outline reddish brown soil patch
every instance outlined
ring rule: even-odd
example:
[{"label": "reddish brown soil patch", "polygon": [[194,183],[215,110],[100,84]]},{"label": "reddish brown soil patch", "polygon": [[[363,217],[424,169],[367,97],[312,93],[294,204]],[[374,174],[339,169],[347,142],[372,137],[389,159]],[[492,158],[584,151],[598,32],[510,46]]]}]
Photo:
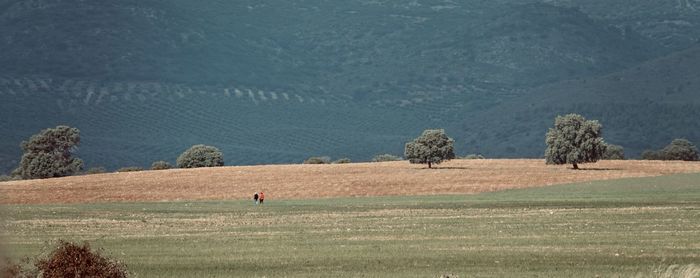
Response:
[{"label": "reddish brown soil patch", "polygon": [[0,183],[0,204],[90,203],[99,202],[154,201],[179,200],[222,200],[251,198],[254,191],[264,191],[268,200],[281,199],[302,199],[357,196],[463,194],[576,182],[634,177],[657,176],[677,173],[700,172],[700,162],[624,161],[603,161],[593,164],[582,165],[584,170],[571,170],[569,166],[557,166],[545,165],[543,160],[504,160],[455,160],[439,165],[439,169],[427,169],[422,165],[413,165],[406,162],[364,163],[329,165],[286,165],[248,166],[169,170],[102,174],[40,180],[18,181]]}]

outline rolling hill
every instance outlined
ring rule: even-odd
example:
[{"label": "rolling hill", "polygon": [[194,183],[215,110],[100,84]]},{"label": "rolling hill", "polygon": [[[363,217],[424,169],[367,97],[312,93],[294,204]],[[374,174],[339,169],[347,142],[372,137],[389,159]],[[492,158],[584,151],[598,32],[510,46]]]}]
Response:
[{"label": "rolling hill", "polygon": [[573,171],[569,165],[547,166],[542,159],[482,159],[477,160],[454,160],[441,164],[438,168],[428,169],[423,165],[410,164],[406,161],[375,163],[360,163],[329,165],[274,165],[219,167],[97,174],[58,178],[2,182],[0,186],[0,205],[15,204],[74,204],[123,202],[127,203],[208,200],[249,200],[254,192],[264,191],[267,199],[273,201],[297,199],[340,198],[367,196],[404,196],[473,194],[511,189],[539,187],[557,184],[638,177],[649,177],[683,173],[697,173],[700,169],[700,163],[676,161],[601,161],[597,163],[583,165],[582,171]]},{"label": "rolling hill", "polygon": [[[213,144],[224,151],[227,164],[250,164],[298,162],[309,156],[320,155],[365,160],[378,153],[402,153],[403,143],[426,128],[445,127],[461,144],[457,152],[479,152],[494,156],[535,156],[539,144],[509,148],[497,140],[489,146],[474,136],[471,122],[507,121],[513,99],[534,99],[538,89],[575,80],[591,80],[632,69],[644,63],[692,47],[697,14],[692,0],[681,6],[664,4],[652,7],[653,1],[616,1],[609,12],[601,1],[450,1],[446,0],[382,1],[359,0],[336,2],[320,0],[269,1],[139,1],[131,0],[108,3],[71,0],[36,0],[19,2],[0,0],[0,143],[0,172],[12,170],[20,156],[19,142],[46,127],[65,124],[81,128],[83,141],[79,153],[89,167],[102,166],[112,169],[129,165],[145,166],[160,159],[172,161],[191,144]],[[513,126],[481,125],[480,133],[492,134],[507,131]],[[652,133],[648,144],[664,141],[668,134]],[[667,126],[668,118],[646,118],[655,126]],[[551,120],[548,114],[532,114],[548,118],[521,118],[522,122]],[[680,127],[677,136],[694,137],[689,128]],[[630,115],[644,112],[642,106],[630,106]],[[690,120],[694,114],[678,113],[673,115]],[[622,135],[610,139],[627,146]],[[642,143],[631,142],[630,147],[636,151]],[[619,132],[624,135],[627,126],[620,126]],[[540,129],[532,129],[532,139]]]}]

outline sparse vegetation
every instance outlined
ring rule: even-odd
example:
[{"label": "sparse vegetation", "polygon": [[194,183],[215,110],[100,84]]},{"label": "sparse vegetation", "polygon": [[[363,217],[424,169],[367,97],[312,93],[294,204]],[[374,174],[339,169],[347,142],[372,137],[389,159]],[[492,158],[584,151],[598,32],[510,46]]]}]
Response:
[{"label": "sparse vegetation", "polygon": [[331,163],[335,164],[345,164],[353,162],[348,158],[342,158],[337,160],[336,160]]},{"label": "sparse vegetation", "polygon": [[157,162],[153,162],[151,166],[151,170],[165,170],[170,169],[172,168],[170,164],[168,162],[164,161],[155,161]]},{"label": "sparse vegetation", "polygon": [[43,129],[40,133],[34,135],[27,141],[21,142],[21,147],[24,152],[19,167],[13,172],[13,176],[17,176],[26,179],[60,177],[72,175],[82,170],[83,165],[83,161],[73,155],[80,141],[80,132],[77,128],[73,128],[66,126],[58,126],[54,128]]},{"label": "sparse vegetation", "polygon": [[385,162],[396,161],[400,161],[403,159],[400,157],[395,155],[389,154],[380,154],[375,156],[374,156],[371,161],[374,162]]},{"label": "sparse vegetation", "polygon": [[15,180],[15,178],[11,176],[7,175],[0,175],[0,182]]},{"label": "sparse vegetation", "polygon": [[144,168],[136,166],[130,166],[128,167],[123,167],[117,170],[117,172],[136,172],[143,171],[144,169]]},{"label": "sparse vegetation", "polygon": [[432,130],[425,130],[422,135],[405,145],[405,157],[412,163],[428,164],[428,168],[432,168],[432,164],[438,164],[451,159],[455,159],[454,148],[454,140],[446,135],[443,129],[434,129]]},{"label": "sparse vegetation", "polygon": [[685,139],[674,139],[671,143],[660,150],[656,151],[651,150],[647,150],[642,153],[641,158],[645,160],[672,160],[695,161],[699,160],[700,158],[697,147],[689,141]]},{"label": "sparse vegetation", "polygon": [[556,117],[554,127],[549,129],[546,135],[546,141],[547,147],[545,151],[546,164],[572,164],[574,169],[579,169],[578,164],[583,163],[591,163],[596,162],[603,157],[605,149],[605,143],[602,137],[602,127],[597,121],[587,120],[582,116],[577,114],[568,114],[568,115]]},{"label": "sparse vegetation", "polygon": [[696,264],[691,264],[681,265],[676,264],[665,267],[661,266],[651,273],[645,275],[641,275],[635,276],[638,278],[692,278],[696,278],[700,277],[700,265]]},{"label": "sparse vegetation", "polygon": [[663,155],[659,152],[661,151],[645,150],[646,151],[642,152],[641,157],[643,160],[663,160]]},{"label": "sparse vegetation", "polygon": [[98,251],[92,250],[87,242],[82,245],[66,241],[59,240],[57,246],[47,254],[31,259],[27,257],[21,260],[17,263],[8,258],[4,258],[0,259],[0,277],[7,278],[33,278],[37,277],[48,278],[81,277],[108,278],[123,278],[128,277],[129,273],[123,263],[105,257]]},{"label": "sparse vegetation", "polygon": [[61,240],[58,245],[47,257],[38,259],[35,264],[42,277],[47,278],[80,277],[90,277],[121,278],[128,277],[128,273],[124,264],[105,257],[98,251],[92,250],[87,242],[81,245]]},{"label": "sparse vegetation", "polygon": [[478,154],[470,154],[468,155],[463,157],[463,159],[484,159],[486,158],[482,155]]},{"label": "sparse vegetation", "polygon": [[624,149],[622,146],[611,144],[606,144],[602,159],[611,160],[625,160]]},{"label": "sparse vegetation", "polygon": [[326,156],[319,156],[321,157],[315,156],[317,157],[310,157],[303,162],[303,164],[330,164],[331,162],[331,161],[330,157]]},{"label": "sparse vegetation", "polygon": [[199,145],[195,145],[181,154],[177,159],[177,168],[182,168],[214,167],[223,166],[224,164],[223,154],[217,147],[203,145]]},{"label": "sparse vegetation", "polygon": [[91,167],[93,168],[89,168],[86,172],[85,170],[85,174],[97,174],[106,173],[107,171],[105,167]]},{"label": "sparse vegetation", "polygon": [[693,161],[697,161],[699,158],[698,150],[696,146],[689,141],[685,139],[675,139],[668,145],[661,150],[662,155],[664,160],[674,160]]}]

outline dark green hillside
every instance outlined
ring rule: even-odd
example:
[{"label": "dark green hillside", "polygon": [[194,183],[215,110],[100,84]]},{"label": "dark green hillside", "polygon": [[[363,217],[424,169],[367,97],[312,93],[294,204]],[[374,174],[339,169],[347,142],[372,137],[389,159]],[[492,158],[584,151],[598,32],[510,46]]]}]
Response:
[{"label": "dark green hillside", "polygon": [[[606,16],[595,3],[580,7],[561,1],[445,1],[441,0],[393,1],[256,0],[244,1],[127,0],[113,2],[66,0],[0,1],[0,143],[0,172],[11,169],[20,155],[18,142],[43,128],[65,123],[82,129],[83,141],[80,154],[89,166],[121,167],[127,165],[146,166],[157,159],[173,160],[183,149],[198,143],[220,146],[229,164],[297,162],[315,154],[366,160],[378,153],[401,153],[404,141],[416,136],[423,128],[445,128],[471,150],[479,147],[495,156],[533,155],[529,149],[506,150],[470,143],[472,132],[460,123],[474,116],[537,87],[566,80],[589,79],[630,68],[684,46],[680,43],[671,45],[661,34],[650,35],[645,28],[620,28],[638,16],[651,25],[668,15],[654,8],[647,18],[635,4],[628,10],[617,4],[621,17]],[[664,32],[673,37],[684,29],[671,26]],[[486,126],[485,133],[497,133],[496,126]],[[664,121],[651,119],[663,127]]]},{"label": "dark green hillside", "polygon": [[464,138],[475,144],[466,146],[493,155],[514,153],[519,155],[536,156],[543,156],[545,132],[553,123],[556,114],[579,113],[590,119],[598,119],[604,125],[604,136],[608,142],[624,145],[626,154],[636,156],[645,149],[657,149],[667,144],[674,138],[686,138],[694,142],[700,142],[700,79],[698,72],[700,68],[700,47],[695,47],[678,53],[646,63],[622,72],[591,79],[576,79],[539,87],[489,110],[481,112],[463,122]]},{"label": "dark green hillside", "polygon": [[422,5],[411,5],[405,1],[391,1],[368,4],[363,1],[345,1],[341,3],[321,1],[212,1],[205,3],[180,0],[172,1],[123,1],[107,4],[100,2],[39,0],[8,5],[2,13],[0,30],[6,39],[0,41],[2,73],[13,76],[42,74],[66,78],[94,78],[124,81],[152,81],[204,85],[240,83],[244,85],[271,88],[289,88],[337,94],[395,93],[402,94],[412,85],[442,85],[496,83],[511,87],[547,82],[573,76],[598,74],[622,68],[654,56],[658,50],[653,42],[631,34],[622,36],[618,30],[594,21],[577,10],[542,4],[515,5],[472,1],[457,5],[444,5],[443,1],[422,1]]},{"label": "dark green hillside", "polygon": [[[0,97],[9,100],[1,104],[4,115],[23,115],[24,124],[2,121],[0,128],[13,132],[3,135],[2,148],[11,151],[3,158],[5,167],[11,167],[20,156],[18,143],[46,126],[54,126],[61,123],[70,123],[82,131],[82,141],[79,153],[89,165],[104,165],[111,168],[120,165],[145,165],[158,159],[173,161],[183,151],[193,144],[203,143],[219,147],[224,153],[227,164],[299,162],[311,155],[348,156],[355,160],[367,160],[377,153],[388,152],[399,154],[403,145],[394,143],[407,141],[410,135],[426,128],[418,117],[388,108],[378,108],[305,94],[265,91],[248,88],[219,88],[213,87],[163,86],[158,83],[91,83],[87,81],[35,79],[0,79],[14,83],[4,88]],[[46,84],[52,91],[40,87],[25,94],[19,93],[14,82],[25,84]],[[32,106],[15,105],[31,100]],[[62,85],[75,89],[61,89]]]},{"label": "dark green hillside", "polygon": [[588,0],[584,1],[576,0],[553,0],[548,2],[558,5],[578,8],[585,13],[589,14],[594,19],[605,22],[617,27],[624,32],[632,31],[654,40],[665,46],[674,49],[684,49],[700,41],[700,2],[695,0],[660,1],[656,0]]}]

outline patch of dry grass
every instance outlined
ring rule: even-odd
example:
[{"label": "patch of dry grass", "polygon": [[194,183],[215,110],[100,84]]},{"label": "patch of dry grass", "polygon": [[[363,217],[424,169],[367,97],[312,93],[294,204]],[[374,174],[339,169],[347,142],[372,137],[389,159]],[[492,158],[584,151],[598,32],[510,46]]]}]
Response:
[{"label": "patch of dry grass", "polygon": [[521,159],[499,159],[495,160],[456,160],[441,164],[438,169],[426,169],[424,165],[413,165],[406,162],[363,163],[324,165],[286,165],[244,166],[115,173],[26,181],[13,181],[0,183],[0,204],[96,203],[105,202],[196,200],[224,200],[252,198],[252,192],[265,191],[267,199],[310,199],[336,197],[468,194],[501,190],[577,182],[635,177],[657,176],[678,173],[700,172],[700,163],[694,162],[647,161],[605,161],[584,165],[581,171],[570,170],[570,166],[546,166],[543,160]]}]

